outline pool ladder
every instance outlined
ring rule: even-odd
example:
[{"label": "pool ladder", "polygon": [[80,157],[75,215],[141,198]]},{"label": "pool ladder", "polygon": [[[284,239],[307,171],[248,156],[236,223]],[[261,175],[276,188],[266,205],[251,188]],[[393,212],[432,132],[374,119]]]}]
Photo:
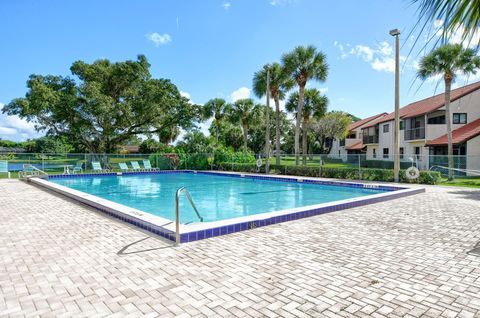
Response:
[{"label": "pool ladder", "polygon": [[195,212],[201,223],[202,221],[203,223],[203,218],[199,213],[199,212],[192,199],[190,194],[186,188],[185,187],[181,187],[176,191],[175,212],[176,219],[175,224],[175,244],[178,246],[180,243],[180,227],[179,206],[179,202],[181,193],[184,192],[187,198]]}]

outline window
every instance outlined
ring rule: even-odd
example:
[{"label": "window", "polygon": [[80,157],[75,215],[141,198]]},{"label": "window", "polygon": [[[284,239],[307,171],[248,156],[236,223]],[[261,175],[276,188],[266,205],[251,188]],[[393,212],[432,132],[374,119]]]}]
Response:
[{"label": "window", "polygon": [[428,118],[428,124],[435,124],[433,125],[440,124],[445,124],[445,115],[440,115],[442,116],[431,117],[433,118]]},{"label": "window", "polygon": [[414,147],[414,150],[416,158],[419,161],[421,161],[421,151],[420,147]]},{"label": "window", "polygon": [[405,123],[402,119],[400,122],[399,128],[400,130],[404,130],[405,128]]},{"label": "window", "polygon": [[373,150],[372,157],[375,158],[376,158],[376,149],[374,148]]},{"label": "window", "polygon": [[466,124],[467,122],[467,114],[465,113],[454,113],[453,116],[453,124]]},{"label": "window", "polygon": [[402,147],[400,147],[400,152],[399,156],[400,154],[400,159],[404,159],[404,148]]},{"label": "window", "polygon": [[384,126],[383,124],[383,133],[388,133],[389,131],[389,124],[385,124]]},{"label": "window", "polygon": [[383,158],[388,159],[389,157],[389,148],[383,148]]},{"label": "window", "polygon": [[339,145],[342,146],[340,147],[345,146],[345,139],[341,139],[339,143]]},{"label": "window", "polygon": [[346,137],[349,139],[356,139],[356,132],[350,132],[348,136]]}]

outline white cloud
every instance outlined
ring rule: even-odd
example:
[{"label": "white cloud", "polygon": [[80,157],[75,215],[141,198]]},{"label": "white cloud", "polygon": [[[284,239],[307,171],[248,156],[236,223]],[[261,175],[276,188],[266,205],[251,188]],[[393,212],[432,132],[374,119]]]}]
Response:
[{"label": "white cloud", "polygon": [[225,2],[222,4],[222,6],[226,12],[227,11],[230,9],[231,5],[231,3],[229,2]]},{"label": "white cloud", "polygon": [[356,55],[360,57],[364,60],[368,62],[370,62],[373,58],[375,51],[375,50],[367,46],[361,45],[356,45],[355,47],[350,50],[349,54],[354,55]]},{"label": "white cloud", "polygon": [[232,92],[230,96],[231,101],[234,102],[240,99],[242,99],[249,98],[250,96],[251,90],[247,87],[240,87],[240,88]]},{"label": "white cloud", "polygon": [[328,91],[328,87],[323,87],[325,88],[319,88],[320,93],[322,94],[326,94]]},{"label": "white cloud", "polygon": [[180,91],[180,94],[181,96],[187,98],[190,102],[191,100],[191,96],[188,92]]},{"label": "white cloud", "polygon": [[[349,44],[343,45],[335,41],[334,46],[338,48],[340,52],[340,58],[344,59],[351,56],[357,57],[369,64],[374,70],[382,72],[394,73],[395,69],[395,62],[393,46],[389,43],[385,41],[380,42],[372,46],[363,45],[359,44],[352,47]],[[408,58],[404,56],[400,56],[400,61],[406,66],[410,68],[417,69],[419,63],[412,58]]]},{"label": "white cloud", "polygon": [[156,32],[152,33],[146,34],[146,38],[150,41],[152,41],[156,47],[159,47],[160,45],[164,45],[172,41],[171,36],[168,34],[167,33],[161,34],[160,34]]},{"label": "white cloud", "polygon": [[4,127],[0,126],[0,135],[14,135],[18,134],[18,131],[16,129],[8,127]]},{"label": "white cloud", "polygon": [[[334,41],[334,47],[338,47],[340,51],[341,55],[340,56],[341,59],[346,59],[344,58],[348,57],[348,53],[346,51],[344,45],[340,44],[338,41]],[[347,46],[349,46],[348,43]]]},{"label": "white cloud", "polygon": [[[17,141],[24,140],[31,138],[39,137],[41,135],[35,129],[35,124],[31,122],[27,122],[26,120],[22,119],[17,116],[8,116],[0,113],[0,138],[3,138]],[[0,110],[3,108],[4,104],[0,102]]]},{"label": "white cloud", "polygon": [[392,57],[385,57],[381,59],[379,58],[375,58],[373,62],[371,64],[372,68],[377,71],[381,71],[393,73],[395,70],[395,59]]},{"label": "white cloud", "polygon": [[275,6],[283,6],[291,4],[295,2],[297,0],[270,0],[269,3],[270,5]]},{"label": "white cloud", "polygon": [[[452,44],[462,44],[467,47],[474,48],[478,47],[477,46],[480,42],[480,28],[477,28],[472,37],[465,40],[463,40],[463,36],[465,31],[465,29],[462,25],[448,35],[448,42]],[[442,35],[443,20],[434,20],[434,28],[438,37]]]}]

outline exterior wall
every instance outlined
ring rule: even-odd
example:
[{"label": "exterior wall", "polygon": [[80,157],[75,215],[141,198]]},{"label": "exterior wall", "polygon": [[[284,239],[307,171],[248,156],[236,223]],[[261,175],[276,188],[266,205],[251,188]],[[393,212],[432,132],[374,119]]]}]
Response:
[{"label": "exterior wall", "polygon": [[361,136],[361,130],[362,129],[358,128],[354,130],[356,133],[357,138],[349,138],[345,139],[345,146],[340,146],[340,140],[334,140],[332,144],[332,148],[330,153],[327,157],[336,158],[340,158],[344,161],[347,161],[348,150],[347,152],[346,147],[350,146],[358,142],[362,141]]},{"label": "exterior wall", "polygon": [[[367,160],[382,160],[382,155],[379,156],[379,149],[377,145],[368,145],[367,148],[366,156]],[[376,149],[376,158],[373,157],[373,149]]]},{"label": "exterior wall", "polygon": [[[444,114],[445,110],[444,107],[425,115],[425,139],[405,141],[405,134],[404,130],[400,130],[400,147],[404,149],[404,158],[401,160],[408,162],[413,158],[421,169],[429,169],[429,148],[425,146],[426,142],[447,134],[446,124],[428,124],[428,118]],[[394,133],[394,120],[379,124],[379,140],[378,144],[368,144],[366,154],[367,160],[386,160],[393,161]],[[479,118],[480,118],[480,89],[451,103],[451,117],[453,117],[453,113],[467,113],[467,124]],[[473,139],[467,143],[467,155],[472,157],[467,160],[467,169],[480,170],[480,136]],[[339,157],[345,160],[348,152],[344,147],[339,147],[339,141],[335,140],[332,148],[331,157]],[[362,136],[361,127],[355,130],[359,138],[353,139],[347,139],[345,145],[347,146],[360,141]],[[383,158],[383,148],[389,148],[389,158]],[[389,124],[389,131],[384,134],[383,129],[384,124]],[[420,147],[420,156],[415,156],[415,147]],[[452,128],[457,129],[465,124],[453,124]],[[373,158],[373,149],[376,149],[376,158]]]},{"label": "exterior wall", "polygon": [[[479,118],[480,118],[480,90],[478,90],[461,98],[455,101],[450,104],[450,108],[452,123],[453,121],[453,113],[467,113],[467,123],[469,123]],[[432,140],[446,134],[447,132],[446,125],[427,125],[426,130],[426,136],[427,140]],[[445,112],[445,107],[440,107],[437,111],[430,113],[433,115],[437,113]],[[452,129],[454,130],[463,126],[465,124],[452,124]]]},{"label": "exterior wall", "polygon": [[[428,124],[428,118],[440,115],[446,111],[443,107],[425,116],[425,140],[421,140],[405,141],[404,134],[404,130],[400,130],[400,145],[404,150],[404,157],[401,161],[410,161],[410,158],[415,159],[420,169],[428,169],[428,161],[429,148],[425,146],[427,140],[431,140],[439,137],[447,133],[446,124]],[[379,124],[379,144],[367,145],[367,160],[388,160],[393,161],[394,133],[394,121],[384,122]],[[478,90],[451,103],[451,117],[453,122],[453,113],[467,113],[467,124],[479,118],[480,118],[480,90]],[[471,159],[470,166],[477,166],[476,170],[480,170],[480,140],[478,136],[467,144],[467,151],[469,156],[473,153],[478,154],[478,158]],[[383,158],[383,148],[389,148],[389,158]],[[383,130],[383,124],[389,124],[389,132],[384,134]],[[415,147],[420,147],[420,156],[415,157]],[[459,128],[465,124],[453,124],[451,128],[455,129]],[[373,149],[376,148],[377,157],[373,159]]]},{"label": "exterior wall", "polygon": [[338,159],[338,158],[342,158],[342,160],[346,161],[347,153],[345,146],[340,146],[340,141],[335,139],[332,144],[332,147],[328,157]]},{"label": "exterior wall", "polygon": [[478,137],[473,138],[468,141],[467,142],[467,170],[476,170],[477,174],[466,174],[469,175],[477,175],[478,177],[478,172],[480,172],[480,136],[476,136]]},{"label": "exterior wall", "polygon": [[[394,121],[390,121],[388,122],[380,123],[379,126],[379,140],[377,154],[377,159],[382,160],[393,160],[394,136],[393,129],[394,131]],[[383,154],[383,149],[388,147],[389,151],[389,157],[384,159]],[[386,134],[383,131],[385,125],[389,125],[389,130]]]}]

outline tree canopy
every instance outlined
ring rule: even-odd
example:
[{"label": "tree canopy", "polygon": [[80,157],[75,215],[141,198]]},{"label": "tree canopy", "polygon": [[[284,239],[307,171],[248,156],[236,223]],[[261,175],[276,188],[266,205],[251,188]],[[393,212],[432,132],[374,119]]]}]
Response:
[{"label": "tree canopy", "polygon": [[115,152],[117,146],[137,135],[148,134],[156,134],[172,127],[190,128],[199,115],[198,107],[190,103],[187,98],[181,96],[176,86],[167,79],[153,79],[149,71],[150,65],[145,56],[139,55],[136,61],[112,62],[106,59],[98,60],[90,64],[80,61],[74,62],[70,69],[73,77],[32,74],[27,82],[28,91],[25,97],[14,99],[1,110],[9,115],[16,115],[29,121],[35,122],[37,131],[44,131],[49,135],[64,136],[70,140],[75,140],[90,152]]},{"label": "tree canopy", "polygon": [[350,117],[344,112],[333,111],[328,113],[323,117],[313,122],[310,126],[316,138],[319,145],[320,149],[328,153],[330,152],[330,147],[324,147],[327,140],[340,139],[345,138],[348,132],[348,127],[352,122]]},{"label": "tree canopy", "polygon": [[[420,26],[422,30],[426,27],[426,24],[438,20],[443,22],[442,29],[442,37],[445,42],[454,32],[461,32],[462,40],[470,42],[475,39],[477,33],[480,26],[480,1],[476,0],[412,0],[412,2],[419,4],[419,13],[420,23],[423,19],[423,24],[418,23],[416,27]],[[477,39],[475,44],[480,44],[480,39]]]}]

